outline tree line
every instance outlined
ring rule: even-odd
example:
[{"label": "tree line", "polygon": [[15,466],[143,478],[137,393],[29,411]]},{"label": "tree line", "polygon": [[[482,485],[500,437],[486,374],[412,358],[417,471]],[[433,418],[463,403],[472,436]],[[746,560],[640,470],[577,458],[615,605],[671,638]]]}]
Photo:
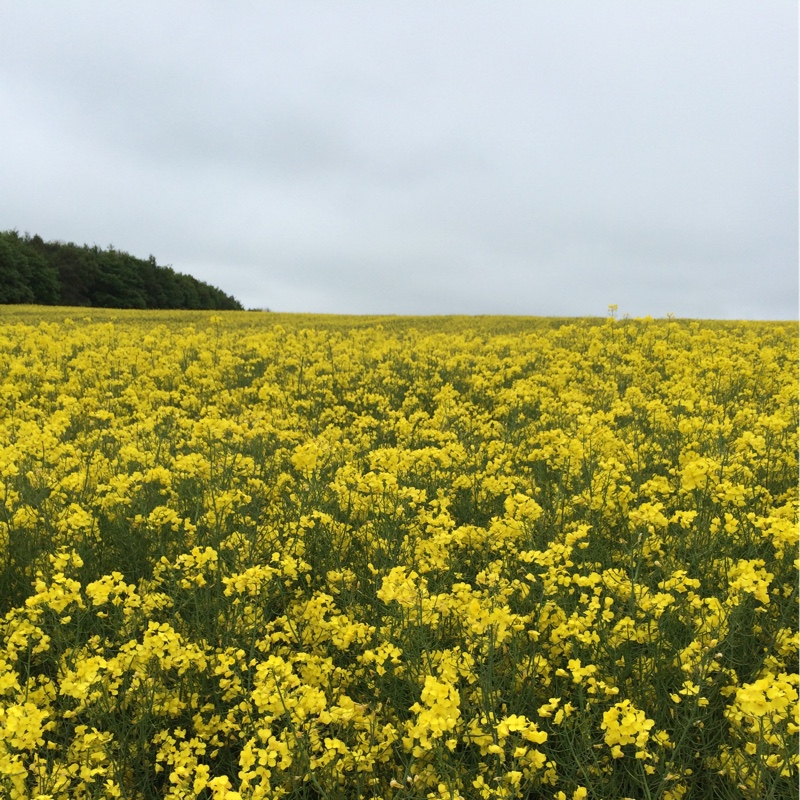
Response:
[{"label": "tree line", "polygon": [[56,241],[46,242],[39,236],[20,235],[17,231],[0,232],[0,304],[28,304],[86,306],[139,309],[197,309],[242,310],[242,306],[236,299],[217,288],[165,266],[159,266],[152,255],[145,261],[110,246],[106,249]]}]

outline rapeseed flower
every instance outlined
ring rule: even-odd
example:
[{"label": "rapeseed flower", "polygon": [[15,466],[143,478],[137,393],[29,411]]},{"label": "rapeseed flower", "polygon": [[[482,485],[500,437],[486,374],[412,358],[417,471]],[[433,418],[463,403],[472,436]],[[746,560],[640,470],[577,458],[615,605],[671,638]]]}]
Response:
[{"label": "rapeseed flower", "polygon": [[717,323],[668,320],[332,319],[270,315],[146,314],[93,309],[93,319],[15,307],[3,311],[0,332],[0,794],[14,798],[150,797],[255,800],[279,797],[558,798],[657,796],[681,800],[710,791],[738,800],[797,795],[797,339],[794,327],[777,323]]}]

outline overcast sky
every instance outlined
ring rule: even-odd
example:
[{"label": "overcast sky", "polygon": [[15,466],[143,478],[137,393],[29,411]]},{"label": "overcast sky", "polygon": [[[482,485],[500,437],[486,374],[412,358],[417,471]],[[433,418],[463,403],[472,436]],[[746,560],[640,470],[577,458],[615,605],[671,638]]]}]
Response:
[{"label": "overcast sky", "polygon": [[632,316],[797,319],[798,313],[798,29],[796,0],[665,0],[388,1],[272,2],[49,2],[0,0],[0,228],[104,247],[108,244],[215,284],[250,308],[333,313],[604,315],[610,302]]}]

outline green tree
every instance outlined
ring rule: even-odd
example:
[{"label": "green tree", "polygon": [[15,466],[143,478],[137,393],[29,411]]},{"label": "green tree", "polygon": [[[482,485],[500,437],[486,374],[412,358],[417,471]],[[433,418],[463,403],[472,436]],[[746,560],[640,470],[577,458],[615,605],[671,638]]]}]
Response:
[{"label": "green tree", "polygon": [[20,237],[16,231],[0,232],[0,303],[33,303],[126,308],[243,309],[238,301],[217,288],[166,267],[158,266],[152,255],[145,261],[110,246],[104,249],[59,242],[46,242],[38,235]]},{"label": "green tree", "polygon": [[34,301],[34,293],[30,285],[30,268],[23,252],[15,246],[5,236],[0,239],[0,303],[6,304],[11,303],[30,303]]}]

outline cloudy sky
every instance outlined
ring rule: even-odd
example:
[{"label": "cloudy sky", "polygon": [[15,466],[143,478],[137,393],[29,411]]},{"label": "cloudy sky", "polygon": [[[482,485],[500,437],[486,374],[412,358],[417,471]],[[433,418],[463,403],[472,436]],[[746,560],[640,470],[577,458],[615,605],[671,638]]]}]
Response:
[{"label": "cloudy sky", "polygon": [[798,28],[796,0],[603,0],[463,0],[224,2],[7,1],[0,5],[0,228],[129,251],[217,285],[250,308],[333,313],[600,315],[611,302],[632,316],[796,319],[798,315]]}]

